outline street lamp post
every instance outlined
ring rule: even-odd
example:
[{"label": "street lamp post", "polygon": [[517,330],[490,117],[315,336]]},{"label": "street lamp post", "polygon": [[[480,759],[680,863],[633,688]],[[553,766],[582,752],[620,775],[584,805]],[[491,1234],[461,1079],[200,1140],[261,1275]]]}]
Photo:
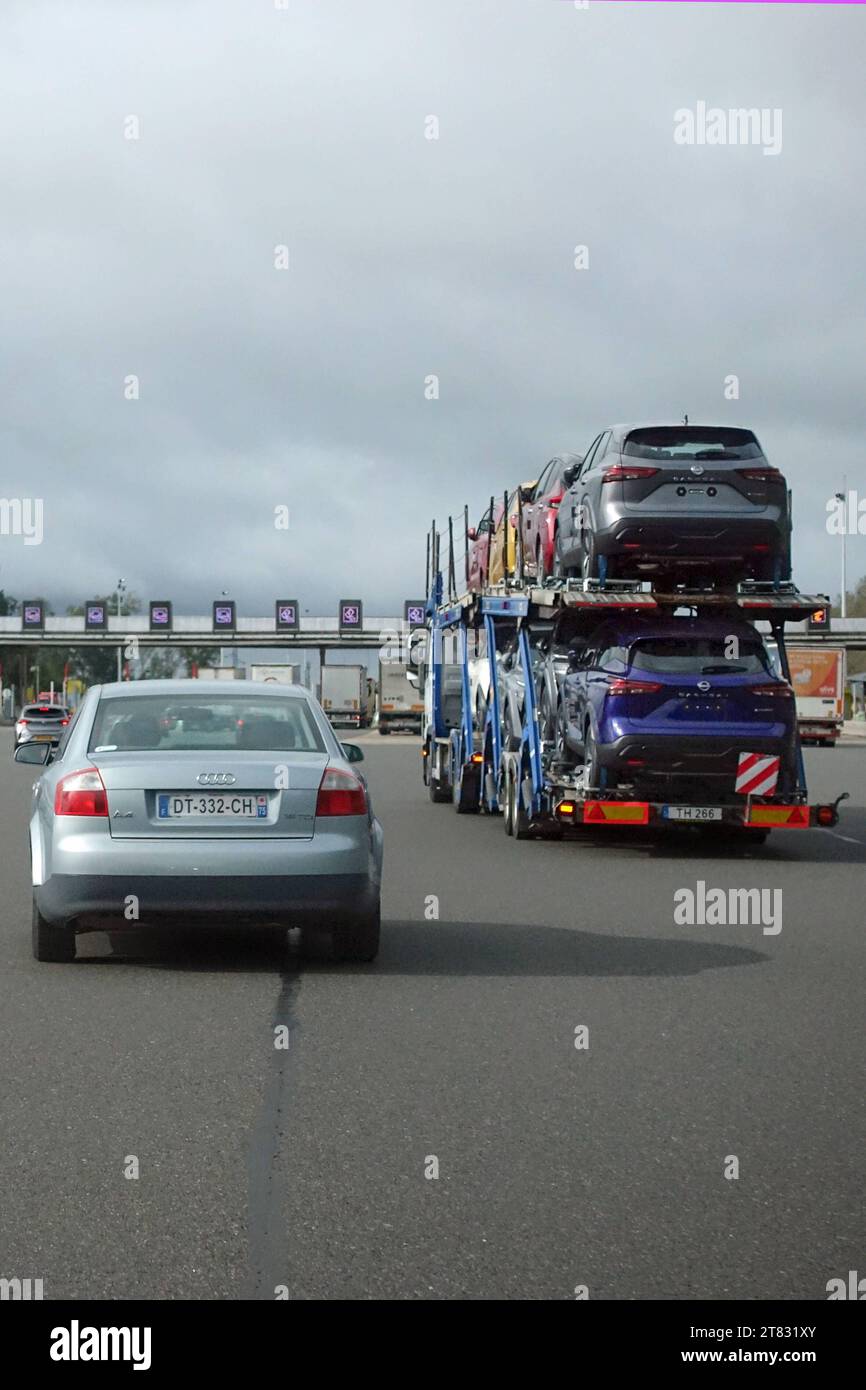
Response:
[{"label": "street lamp post", "polygon": [[847,478],[843,476],[843,491],[835,493],[835,498],[842,503],[843,524],[841,529],[842,549],[841,582],[840,609],[840,615],[843,619],[847,617],[847,519],[848,512]]},{"label": "street lamp post", "polygon": [[[121,610],[123,593],[126,587],[126,582],[125,578],[119,578],[117,586],[117,615],[119,619],[122,615]],[[117,681],[121,683],[122,677],[122,668],[123,648],[122,643],[117,649]]]}]

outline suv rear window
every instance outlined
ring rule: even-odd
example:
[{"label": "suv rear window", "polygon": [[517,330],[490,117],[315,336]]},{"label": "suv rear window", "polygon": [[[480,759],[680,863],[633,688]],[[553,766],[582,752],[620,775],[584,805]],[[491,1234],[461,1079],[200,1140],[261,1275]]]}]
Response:
[{"label": "suv rear window", "polygon": [[645,638],[633,643],[630,653],[630,669],[659,674],[723,675],[771,673],[766,651],[761,643],[747,638],[740,638],[736,657],[730,655],[730,638]]},{"label": "suv rear window", "polygon": [[234,692],[230,695],[183,695],[111,697],[99,701],[88,750],[95,753],[131,750],[171,752],[176,751],[276,751],[325,752],[325,745],[308,700],[301,697],[246,696]]},{"label": "suv rear window", "polygon": [[764,457],[753,432],[744,429],[724,427],[694,427],[684,426],[642,428],[631,431],[624,441],[623,455],[661,461],[699,460],[703,461],[724,460],[750,460]]}]

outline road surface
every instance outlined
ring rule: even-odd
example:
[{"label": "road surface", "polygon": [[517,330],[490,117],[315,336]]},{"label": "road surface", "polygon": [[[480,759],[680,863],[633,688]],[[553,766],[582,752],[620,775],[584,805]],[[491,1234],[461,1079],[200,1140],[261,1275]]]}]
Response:
[{"label": "road surface", "polygon": [[[416,739],[362,735],[374,802],[386,832],[383,951],[375,966],[333,966],[317,943],[277,945],[251,937],[86,937],[74,966],[37,964],[30,955],[26,826],[31,770],[6,763],[0,774],[0,1048],[0,1191],[0,1276],[42,1277],[46,1298],[342,1298],[570,1298],[584,1285],[591,1298],[826,1298],[826,1281],[863,1266],[866,1115],[864,1068],[866,742],[806,754],[813,798],[851,791],[839,830],[778,833],[747,856],[608,829],[569,844],[511,842],[497,819],[457,817],[449,806],[431,806],[420,782]],[[770,935],[759,925],[675,925],[674,893],[701,880],[709,887],[782,889],[783,929]]]}]

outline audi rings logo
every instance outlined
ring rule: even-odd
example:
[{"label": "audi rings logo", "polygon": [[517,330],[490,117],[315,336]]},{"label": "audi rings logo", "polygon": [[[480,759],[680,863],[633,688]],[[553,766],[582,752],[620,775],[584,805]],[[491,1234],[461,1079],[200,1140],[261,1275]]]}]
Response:
[{"label": "audi rings logo", "polygon": [[196,781],[203,786],[226,786],[234,784],[237,778],[232,774],[228,772],[206,772],[198,775]]}]

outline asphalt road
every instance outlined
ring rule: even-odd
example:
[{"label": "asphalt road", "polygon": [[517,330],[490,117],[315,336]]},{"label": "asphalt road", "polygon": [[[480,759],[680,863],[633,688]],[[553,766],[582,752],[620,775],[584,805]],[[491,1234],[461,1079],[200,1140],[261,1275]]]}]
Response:
[{"label": "asphalt road", "polygon": [[[332,966],[321,952],[233,935],[216,940],[91,936],[73,966],[37,964],[30,955],[26,823],[31,772],[9,764],[0,769],[0,1277],[43,1277],[46,1298],[273,1298],[281,1285],[292,1298],[570,1298],[584,1284],[591,1298],[825,1298],[827,1280],[864,1267],[864,1065],[866,744],[807,754],[813,798],[851,791],[839,831],[778,834],[746,855],[608,829],[568,844],[511,842],[496,819],[461,817],[426,800],[414,740],[365,736],[368,776],[386,836],[383,951],[376,966]],[[675,925],[674,892],[700,880],[710,887],[782,889],[782,931],[770,936],[760,926]],[[289,1027],[289,1049],[273,1046],[279,1024]],[[575,1028],[588,1027],[588,1048],[575,1048]]]}]

